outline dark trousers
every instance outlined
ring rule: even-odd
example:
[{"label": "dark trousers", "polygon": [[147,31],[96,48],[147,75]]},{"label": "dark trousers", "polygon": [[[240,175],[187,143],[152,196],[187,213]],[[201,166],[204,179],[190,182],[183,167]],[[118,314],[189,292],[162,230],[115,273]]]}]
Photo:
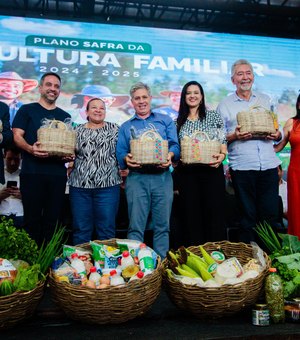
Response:
[{"label": "dark trousers", "polygon": [[39,244],[40,246],[44,239],[47,243],[52,236],[57,223],[60,223],[61,214],[64,201],[66,182],[66,176],[35,174],[20,174],[20,188],[24,211],[24,228],[35,241]]},{"label": "dark trousers", "polygon": [[181,166],[178,170],[178,183],[181,212],[181,226],[185,241],[185,246],[195,245],[199,245],[209,241],[219,241],[225,239],[225,216],[224,212],[225,200],[225,180],[222,166],[218,168],[214,168],[207,166],[198,166]]},{"label": "dark trousers", "polygon": [[236,171],[231,170],[231,176],[236,196],[241,208],[240,241],[247,243],[249,243],[256,240],[256,235],[253,229],[258,223],[262,223],[265,221],[270,224],[274,228],[276,228],[278,223],[278,177],[277,168],[261,171],[248,170],[244,171],[234,170]]}]

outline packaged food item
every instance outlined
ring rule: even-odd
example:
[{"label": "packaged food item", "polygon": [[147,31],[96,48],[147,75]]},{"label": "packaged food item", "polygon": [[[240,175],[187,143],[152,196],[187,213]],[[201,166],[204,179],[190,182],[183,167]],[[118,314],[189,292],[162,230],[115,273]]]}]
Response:
[{"label": "packaged food item", "polygon": [[90,257],[91,257],[91,252],[87,250],[80,247],[67,245],[64,245],[63,248],[63,257],[69,259],[70,261],[72,253],[77,253],[79,257],[85,255],[83,256]]},{"label": "packaged food item", "polygon": [[151,250],[148,248],[147,248],[146,244],[142,243],[140,245],[140,249],[138,253],[138,257],[140,266],[140,268],[143,272],[148,274],[152,272],[155,268]]},{"label": "packaged food item", "polygon": [[215,279],[219,284],[223,284],[226,280],[231,279],[237,278],[243,274],[243,269],[240,263],[236,257],[232,257],[232,258],[226,260],[222,263],[217,266],[215,275]]},{"label": "packaged food item", "polygon": [[15,278],[17,274],[17,270],[16,269],[11,262],[6,259],[0,258],[0,282],[4,280],[5,280],[9,279],[13,281]]},{"label": "packaged food item", "polygon": [[92,267],[91,267],[90,271],[89,280],[94,282],[95,283],[95,287],[98,287],[100,283],[101,276],[97,271],[96,267],[94,266]]},{"label": "packaged food item", "polygon": [[125,284],[125,282],[123,278],[119,275],[118,274],[116,270],[111,270],[110,275],[110,285],[113,286],[117,286]]},{"label": "packaged food item", "polygon": [[139,247],[141,243],[140,241],[132,240],[127,240],[117,239],[116,242],[121,252],[128,250],[133,258],[137,256],[138,255]]},{"label": "packaged food item", "polygon": [[83,284],[85,284],[87,280],[87,274],[84,263],[82,260],[80,260],[77,253],[73,253],[71,256],[71,265],[77,272],[80,276]]},{"label": "packaged food item", "polygon": [[126,267],[131,266],[135,265],[134,264],[134,261],[132,257],[129,252],[130,251],[123,251],[121,259],[121,268],[123,271]]},{"label": "packaged food item", "polygon": [[281,279],[277,272],[276,268],[269,268],[269,274],[266,279],[265,284],[265,290],[266,300],[268,307],[270,311],[270,316],[273,323],[281,323],[285,322],[284,298],[283,287]]},{"label": "packaged food item", "polygon": [[252,310],[252,324],[258,326],[269,326],[270,324],[270,317],[269,310],[267,306],[267,304],[256,304]]},{"label": "packaged food item", "polygon": [[294,301],[285,301],[285,305],[284,310],[285,308],[285,313],[286,321],[298,323],[300,323],[300,303],[299,299],[294,299]]},{"label": "packaged food item", "polygon": [[138,265],[133,264],[128,266],[122,270],[122,277],[126,280],[128,280],[138,273],[140,268],[139,267]]},{"label": "packaged food item", "polygon": [[129,279],[129,282],[136,280],[139,280],[143,278],[144,276],[144,272],[140,271],[139,270],[136,274]]},{"label": "packaged food item", "polygon": [[75,246],[64,245],[63,248],[63,257],[71,262],[71,257],[73,253],[77,253],[78,254],[78,258],[84,262],[85,268],[87,275],[89,274],[90,270],[90,269],[93,265],[92,258],[92,253],[89,251],[83,248]]},{"label": "packaged food item", "polygon": [[104,246],[105,245],[96,243],[97,242],[90,241],[90,245],[92,249],[93,253],[94,265],[96,266],[97,270],[100,269],[104,268],[105,264],[105,259]]},{"label": "packaged food item", "polygon": [[55,278],[59,281],[68,282],[73,283],[74,279],[76,280],[77,278],[77,281],[80,277],[77,273],[76,269],[75,269],[66,261],[64,261],[58,268],[54,269],[53,270]]},{"label": "packaged food item", "polygon": [[223,253],[220,251],[212,251],[210,254],[210,255],[216,262],[217,263],[219,264],[225,261],[225,257],[224,253]]}]

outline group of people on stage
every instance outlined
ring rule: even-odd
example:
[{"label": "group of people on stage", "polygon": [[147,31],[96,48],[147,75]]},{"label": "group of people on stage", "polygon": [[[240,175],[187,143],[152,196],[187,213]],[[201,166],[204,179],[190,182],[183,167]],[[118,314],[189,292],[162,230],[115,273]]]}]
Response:
[{"label": "group of people on stage", "polygon": [[[24,211],[24,227],[39,244],[50,239],[62,211],[66,183],[68,178],[73,225],[73,243],[78,244],[89,242],[95,233],[99,240],[115,237],[115,221],[118,208],[122,178],[126,178],[125,189],[129,215],[128,238],[143,241],[145,230],[150,221],[153,231],[153,248],[163,259],[169,247],[170,218],[173,199],[173,173],[176,175],[182,221],[183,238],[181,242],[187,246],[225,239],[225,181],[223,163],[228,154],[231,178],[240,209],[240,240],[248,243],[255,240],[254,227],[260,222],[266,221],[274,228],[278,228],[278,167],[281,163],[276,154],[290,141],[292,150],[288,176],[288,232],[300,237],[300,218],[297,206],[300,202],[300,168],[298,159],[300,155],[300,95],[296,104],[297,114],[286,122],[282,133],[278,130],[264,138],[255,138],[248,132],[242,132],[236,117],[238,112],[247,111],[255,105],[270,109],[270,100],[267,95],[253,91],[254,74],[252,66],[247,60],[241,59],[232,64],[231,79],[237,90],[222,100],[215,111],[206,109],[204,89],[197,81],[191,81],[184,85],[181,91],[177,121],[173,120],[169,115],[151,108],[151,90],[148,85],[141,82],[133,85],[130,90],[131,103],[135,113],[131,118],[120,126],[105,120],[107,103],[100,97],[92,97],[86,103],[85,110],[86,122],[75,127],[77,138],[75,155],[65,158],[49,157],[48,153],[40,150],[37,132],[44,118],[64,121],[71,116],[55,105],[61,89],[61,79],[57,73],[45,73],[38,84],[40,98],[38,102],[21,105],[12,122],[12,131],[9,122],[9,111],[7,105],[0,103],[0,118],[3,125],[0,140],[2,149],[13,141],[22,151],[23,156],[20,177],[20,189]],[[209,134],[213,129],[225,132],[219,135],[220,149],[214,156],[214,161],[208,165],[183,164],[180,160],[180,140],[198,130]],[[135,161],[130,151],[130,141],[133,133],[154,128],[168,144],[168,155],[165,164],[143,166]],[[4,182],[3,167],[0,163],[0,181]]]}]

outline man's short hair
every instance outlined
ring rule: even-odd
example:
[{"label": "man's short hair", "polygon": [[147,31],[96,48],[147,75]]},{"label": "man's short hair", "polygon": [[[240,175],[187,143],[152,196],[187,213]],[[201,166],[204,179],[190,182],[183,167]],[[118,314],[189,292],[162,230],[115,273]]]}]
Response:
[{"label": "man's short hair", "polygon": [[57,73],[51,72],[46,72],[48,73],[43,74],[41,78],[40,79],[39,85],[42,85],[44,81],[44,79],[48,76],[55,76],[60,82],[61,84],[61,79],[59,75]]},{"label": "man's short hair", "polygon": [[139,82],[135,84],[131,87],[130,91],[130,95],[132,99],[134,94],[137,90],[141,89],[145,89],[148,93],[150,97],[151,95],[151,91],[150,87],[146,84],[142,82]]},{"label": "man's short hair", "polygon": [[251,63],[245,59],[240,59],[236,61],[235,61],[231,68],[231,76],[233,76],[234,75],[236,66],[243,65],[247,65],[251,68],[252,74],[253,72],[253,68]]}]

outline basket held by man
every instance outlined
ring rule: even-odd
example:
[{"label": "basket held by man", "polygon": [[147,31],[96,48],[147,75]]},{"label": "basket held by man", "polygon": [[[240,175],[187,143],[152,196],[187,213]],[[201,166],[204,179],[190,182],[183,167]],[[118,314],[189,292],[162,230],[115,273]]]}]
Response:
[{"label": "basket held by man", "polygon": [[131,139],[130,144],[130,149],[134,160],[138,163],[145,165],[150,164],[148,165],[154,164],[152,165],[159,164],[163,164],[167,162],[168,152],[168,141],[163,139],[159,133],[156,130],[152,129],[143,133],[136,139]]},{"label": "basket held by man", "polygon": [[76,132],[72,128],[71,124],[67,122],[63,122],[58,120],[46,120],[41,127],[37,130],[38,140],[41,144],[40,149],[49,153],[50,156],[69,156],[75,153],[76,136]]},{"label": "basket held by man", "polygon": [[266,109],[261,106],[253,106],[247,111],[242,111],[237,114],[237,122],[241,127],[240,132],[242,133],[247,132],[251,133],[253,137],[258,138],[267,136],[267,135],[276,133],[276,129],[278,129],[278,124],[276,114],[272,111]]}]

